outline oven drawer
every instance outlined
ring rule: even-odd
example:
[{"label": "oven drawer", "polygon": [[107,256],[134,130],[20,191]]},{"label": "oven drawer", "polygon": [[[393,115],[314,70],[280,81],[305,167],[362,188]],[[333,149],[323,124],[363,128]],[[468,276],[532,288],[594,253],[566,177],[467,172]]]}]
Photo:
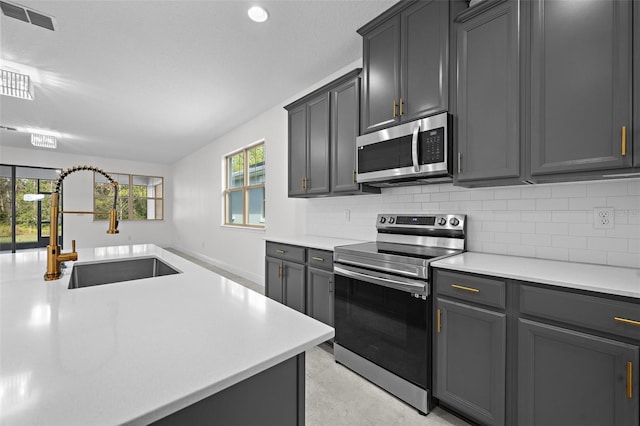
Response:
[{"label": "oven drawer", "polygon": [[634,303],[575,293],[550,289],[527,285],[521,285],[520,290],[520,313],[527,314],[617,335],[640,339],[640,303]]},{"label": "oven drawer", "polygon": [[308,266],[316,268],[324,269],[329,271],[333,271],[333,252],[324,250],[313,249],[309,248],[308,251]]},{"label": "oven drawer", "polygon": [[298,263],[305,263],[306,257],[305,258],[306,250],[304,247],[295,246],[286,244],[278,243],[267,241],[266,244],[266,256],[273,257]]},{"label": "oven drawer", "polygon": [[447,295],[455,298],[504,309],[506,300],[506,285],[504,281],[500,279],[476,276],[446,271],[435,269],[435,292],[440,295]]}]

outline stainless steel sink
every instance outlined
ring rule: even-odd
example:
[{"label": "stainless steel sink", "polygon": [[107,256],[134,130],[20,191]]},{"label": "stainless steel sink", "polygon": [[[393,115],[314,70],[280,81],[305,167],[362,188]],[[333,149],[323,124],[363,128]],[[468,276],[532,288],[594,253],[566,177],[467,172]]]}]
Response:
[{"label": "stainless steel sink", "polygon": [[71,289],[127,281],[181,273],[180,272],[161,260],[155,257],[140,258],[92,262],[80,263],[76,263],[73,267],[68,288]]}]

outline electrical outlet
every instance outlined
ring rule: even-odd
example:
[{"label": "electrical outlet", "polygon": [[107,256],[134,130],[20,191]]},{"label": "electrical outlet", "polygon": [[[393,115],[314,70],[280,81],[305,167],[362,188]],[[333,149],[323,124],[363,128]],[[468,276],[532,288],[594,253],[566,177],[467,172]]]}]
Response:
[{"label": "electrical outlet", "polygon": [[598,208],[594,208],[594,229],[614,229],[614,209],[607,207],[600,207]]}]

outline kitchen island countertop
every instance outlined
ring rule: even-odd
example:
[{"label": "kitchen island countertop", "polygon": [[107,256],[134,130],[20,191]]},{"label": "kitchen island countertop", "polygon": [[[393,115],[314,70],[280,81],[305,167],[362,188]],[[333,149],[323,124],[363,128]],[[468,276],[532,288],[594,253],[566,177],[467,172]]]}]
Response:
[{"label": "kitchen island countertop", "polygon": [[121,258],[156,256],[179,270],[181,274],[68,290],[71,261],[60,280],[45,282],[46,251],[36,251],[0,255],[0,383],[2,387],[0,425],[56,425],[147,424],[214,394],[284,361],[334,336],[334,329],[154,245],[133,245],[79,250],[79,262]]},{"label": "kitchen island countertop", "polygon": [[472,252],[467,252],[434,262],[430,265],[436,268],[487,275],[564,287],[640,299],[640,269],[571,262]]}]

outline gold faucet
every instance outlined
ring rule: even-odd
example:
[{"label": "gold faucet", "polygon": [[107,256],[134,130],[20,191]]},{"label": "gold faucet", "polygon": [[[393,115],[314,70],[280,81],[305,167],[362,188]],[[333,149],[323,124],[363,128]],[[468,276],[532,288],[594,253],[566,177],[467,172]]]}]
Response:
[{"label": "gold faucet", "polygon": [[59,198],[60,186],[65,177],[74,172],[82,170],[94,171],[105,176],[114,188],[114,196],[113,207],[109,213],[109,226],[107,232],[109,234],[115,234],[119,233],[116,211],[118,188],[118,183],[112,179],[109,175],[100,169],[90,166],[77,166],[63,171],[55,183],[55,188],[52,194],[50,214],[50,240],[47,249],[47,270],[44,276],[45,281],[56,280],[61,277],[61,263],[67,261],[74,261],[78,259],[78,255],[76,251],[76,241],[72,239],[72,248],[71,252],[61,253],[61,248],[58,242],[58,216],[65,213],[74,214],[103,214],[103,212],[85,211],[59,211]]}]

